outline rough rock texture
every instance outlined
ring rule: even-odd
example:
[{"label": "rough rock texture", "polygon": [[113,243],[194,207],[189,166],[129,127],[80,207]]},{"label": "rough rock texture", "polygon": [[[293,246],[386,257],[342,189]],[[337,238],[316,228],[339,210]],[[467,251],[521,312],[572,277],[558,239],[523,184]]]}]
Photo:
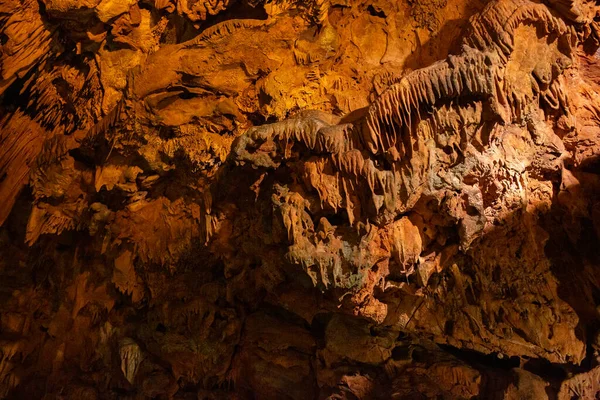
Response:
[{"label": "rough rock texture", "polygon": [[597,399],[600,393],[600,2],[585,0],[309,0],[0,0],[0,398],[98,399]]}]

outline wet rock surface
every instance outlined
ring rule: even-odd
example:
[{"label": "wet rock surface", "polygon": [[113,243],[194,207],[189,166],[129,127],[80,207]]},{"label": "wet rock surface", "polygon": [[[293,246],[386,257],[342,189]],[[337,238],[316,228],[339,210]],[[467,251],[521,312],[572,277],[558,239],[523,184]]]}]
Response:
[{"label": "wet rock surface", "polygon": [[600,4],[582,0],[407,1],[283,0],[138,1],[0,0],[0,398],[114,399],[594,399],[600,396],[600,75],[599,52]]}]

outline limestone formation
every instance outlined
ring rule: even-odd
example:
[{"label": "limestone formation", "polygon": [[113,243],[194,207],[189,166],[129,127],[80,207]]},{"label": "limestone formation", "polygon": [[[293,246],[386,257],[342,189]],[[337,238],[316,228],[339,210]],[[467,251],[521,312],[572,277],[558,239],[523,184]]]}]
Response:
[{"label": "limestone formation", "polygon": [[0,398],[135,399],[596,399],[600,393],[600,3],[589,0],[309,0],[127,0],[0,0]]}]

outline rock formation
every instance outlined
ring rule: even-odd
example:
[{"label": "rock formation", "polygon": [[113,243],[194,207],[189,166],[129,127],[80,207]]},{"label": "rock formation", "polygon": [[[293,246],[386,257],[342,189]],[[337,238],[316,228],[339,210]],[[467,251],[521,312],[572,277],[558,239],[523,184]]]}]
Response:
[{"label": "rock formation", "polygon": [[600,2],[588,0],[199,0],[0,0],[0,398],[91,399],[600,399],[600,9]]}]

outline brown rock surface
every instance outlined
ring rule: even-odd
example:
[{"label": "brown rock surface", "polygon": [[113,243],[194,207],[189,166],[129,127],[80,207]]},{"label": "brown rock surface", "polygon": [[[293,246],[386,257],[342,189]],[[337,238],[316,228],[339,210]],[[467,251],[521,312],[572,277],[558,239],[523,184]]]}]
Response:
[{"label": "brown rock surface", "polygon": [[309,0],[85,0],[0,0],[0,398],[92,399],[600,399],[600,2],[585,0]]}]

